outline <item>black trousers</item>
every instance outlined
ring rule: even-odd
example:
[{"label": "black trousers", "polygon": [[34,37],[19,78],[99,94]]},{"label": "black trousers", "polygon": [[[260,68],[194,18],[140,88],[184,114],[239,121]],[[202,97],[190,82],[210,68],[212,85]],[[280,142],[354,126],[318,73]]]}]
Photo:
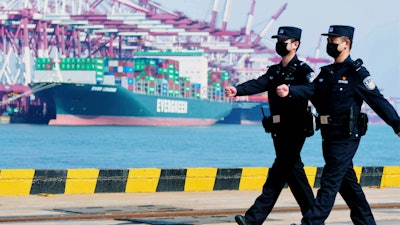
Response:
[{"label": "black trousers", "polygon": [[305,141],[305,135],[287,134],[289,135],[281,135],[273,138],[274,145],[276,154],[276,158],[272,166],[269,170],[267,180],[263,186],[262,193],[255,201],[253,205],[249,208],[245,214],[245,217],[254,225],[261,225],[265,220],[273,208],[285,184],[287,183],[301,209],[301,210],[304,215],[311,207],[314,201],[314,196],[306,176],[304,169],[304,165],[301,160],[300,153]]},{"label": "black trousers", "polygon": [[322,146],[323,148],[323,155],[325,160],[325,164],[321,178],[321,186],[317,194],[313,207],[304,216],[302,220],[302,224],[313,225],[323,225],[333,207],[337,193],[339,192],[349,207],[351,211],[350,217],[355,225],[374,225],[376,224],[369,205],[361,187],[358,183],[356,175],[353,166],[353,158],[359,145],[360,139],[358,138],[348,138],[340,140],[323,140]]}]

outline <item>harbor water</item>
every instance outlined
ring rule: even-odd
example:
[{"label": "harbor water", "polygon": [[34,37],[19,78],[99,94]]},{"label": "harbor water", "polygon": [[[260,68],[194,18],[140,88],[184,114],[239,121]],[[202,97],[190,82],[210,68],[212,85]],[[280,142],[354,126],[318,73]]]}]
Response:
[{"label": "harbor water", "polygon": [[[270,167],[275,157],[271,136],[265,133],[261,125],[226,125],[175,127],[102,126],[55,126],[24,124],[6,124],[0,126],[0,140],[1,146],[0,169],[54,169],[87,168],[115,169],[130,168],[182,168],[205,167],[227,168],[248,167]],[[354,166],[381,166],[400,165],[400,140],[388,125],[370,125],[366,135],[362,139],[359,149],[354,159]],[[324,166],[321,150],[321,134],[317,132],[313,137],[307,139],[302,152],[302,158],[305,166]]]}]

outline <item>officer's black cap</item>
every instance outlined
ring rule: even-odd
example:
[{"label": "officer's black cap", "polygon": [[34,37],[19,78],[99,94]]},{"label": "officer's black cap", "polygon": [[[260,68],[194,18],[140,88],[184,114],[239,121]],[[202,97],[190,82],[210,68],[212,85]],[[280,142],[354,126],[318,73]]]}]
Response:
[{"label": "officer's black cap", "polygon": [[300,28],[287,26],[281,26],[283,27],[279,27],[277,35],[272,36],[271,38],[283,38],[287,39],[288,38],[292,38],[300,41],[301,35],[302,30]]},{"label": "officer's black cap", "polygon": [[328,33],[324,33],[321,35],[326,36],[345,36],[351,39],[352,41],[353,37],[354,31],[355,28],[350,26],[338,25],[331,25],[329,28],[329,29]]}]

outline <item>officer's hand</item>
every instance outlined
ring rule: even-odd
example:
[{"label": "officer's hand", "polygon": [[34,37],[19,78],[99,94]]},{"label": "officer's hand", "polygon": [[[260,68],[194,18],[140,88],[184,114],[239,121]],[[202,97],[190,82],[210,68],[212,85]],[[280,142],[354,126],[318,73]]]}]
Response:
[{"label": "officer's hand", "polygon": [[398,137],[400,137],[400,131],[398,134],[397,132]]},{"label": "officer's hand", "polygon": [[289,93],[289,87],[285,84],[283,84],[277,87],[277,95],[281,97],[286,97]]},{"label": "officer's hand", "polygon": [[226,97],[235,97],[237,93],[237,89],[235,87],[231,86],[227,86],[226,88],[225,86],[225,93]]}]

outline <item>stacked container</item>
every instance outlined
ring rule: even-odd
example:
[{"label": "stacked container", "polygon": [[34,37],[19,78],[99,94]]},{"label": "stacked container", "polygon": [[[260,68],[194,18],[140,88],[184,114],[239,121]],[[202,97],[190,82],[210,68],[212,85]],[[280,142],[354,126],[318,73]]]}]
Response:
[{"label": "stacked container", "polygon": [[191,91],[191,86],[190,79],[187,77],[182,77],[181,79],[180,77],[181,89],[181,95],[185,97],[190,97],[192,96]]},{"label": "stacked container", "polygon": [[191,87],[192,89],[192,93],[191,93],[194,98],[199,99],[200,99],[201,95],[201,84],[197,83],[192,83]]},{"label": "stacked container", "polygon": [[[78,77],[87,76],[89,74],[82,71],[90,71],[94,75],[92,83],[121,86],[130,90],[140,93],[161,95],[164,96],[176,96],[201,99],[201,83],[191,83],[190,77],[179,77],[179,60],[156,58],[134,58],[120,59],[98,58],[64,58],[56,62],[48,58],[37,58],[36,67],[37,70],[52,70],[56,69],[55,63],[59,63],[60,74],[65,77],[68,73],[65,71],[74,71],[81,76],[77,77],[72,77],[69,82],[85,83],[84,79]],[[214,99],[221,99],[221,87],[227,86],[229,81],[229,74],[225,71],[218,71],[216,72],[209,72],[209,76],[208,97]]]},{"label": "stacked container", "polygon": [[134,66],[136,64],[132,61],[122,60],[114,60],[108,59],[104,61],[104,80],[103,84],[105,84],[116,85],[124,87],[130,90],[134,90],[134,72],[135,70]]},{"label": "stacked container", "polygon": [[97,83],[103,83],[104,81],[104,59],[98,58],[94,58],[93,60],[93,64],[95,68],[96,74],[96,79]]},{"label": "stacked container", "polygon": [[36,70],[51,70],[52,68],[52,62],[50,58],[37,58],[36,63]]},{"label": "stacked container", "polygon": [[213,87],[214,83],[218,83],[219,84],[223,87],[225,87],[229,85],[230,79],[229,73],[226,71],[209,71],[208,74],[208,85]]},{"label": "stacked container", "polygon": [[221,87],[224,88],[228,86],[229,86],[230,79],[229,74],[227,71],[222,71],[221,74]]},{"label": "stacked container", "polygon": [[222,98],[222,89],[220,84],[216,82],[214,82],[213,85],[208,87],[208,96],[210,99],[221,100]]}]

